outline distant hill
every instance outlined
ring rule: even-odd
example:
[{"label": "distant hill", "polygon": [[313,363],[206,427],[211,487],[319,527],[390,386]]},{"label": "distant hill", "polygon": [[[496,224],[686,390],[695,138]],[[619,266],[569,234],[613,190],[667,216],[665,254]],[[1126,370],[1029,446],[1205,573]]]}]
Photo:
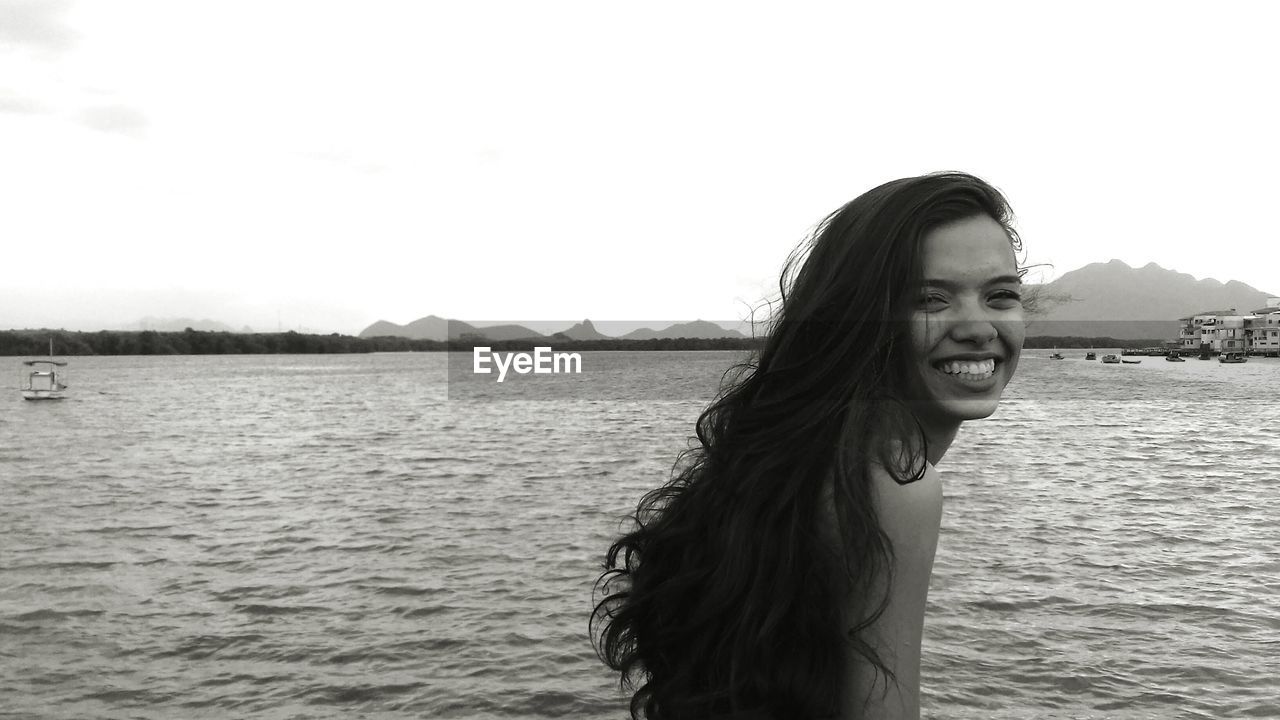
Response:
[{"label": "distant hill", "polygon": [[461,334],[475,332],[475,327],[463,322],[430,316],[413,321],[405,326],[402,335],[409,338],[438,340],[457,339]]},{"label": "distant hill", "polygon": [[395,336],[413,339],[443,341],[451,339],[458,339],[463,333],[476,333],[476,328],[464,322],[442,318],[433,315],[429,315],[402,326],[388,321],[379,320],[359,333],[358,337],[364,338],[386,336]]},{"label": "distant hill", "polygon": [[700,320],[686,323],[678,323],[658,332],[648,328],[642,328],[623,335],[622,339],[648,340],[653,339],[704,338],[745,338],[746,336],[735,330],[728,330],[714,323]]},{"label": "distant hill", "polygon": [[[466,322],[430,315],[402,326],[381,319],[360,332],[358,337],[364,338],[389,336],[442,341],[448,339],[456,340],[467,334],[478,335],[497,341],[532,338],[543,339],[600,340],[614,337],[600,332],[588,318],[569,328],[549,336],[517,324],[478,327]],[[691,338],[715,339],[728,338],[740,339],[747,337],[737,330],[728,330],[712,322],[697,320],[692,322],[674,324],[660,331],[644,328],[624,334],[621,339],[668,339]]]},{"label": "distant hill", "polygon": [[360,338],[394,336],[402,336],[405,327],[388,321],[380,320],[367,327],[358,334]]},{"label": "distant hill", "polygon": [[595,340],[604,339],[610,337],[597,331],[592,323],[588,318],[566,330],[554,334],[553,337],[560,336],[574,340]]},{"label": "distant hill", "polygon": [[531,338],[545,338],[544,334],[536,332],[528,328],[515,324],[478,327],[474,331],[492,340],[511,340]]},{"label": "distant hill", "polygon": [[1035,317],[1028,325],[1028,336],[1062,336],[1111,337],[1121,339],[1157,338],[1176,339],[1179,328],[1178,319],[1206,311],[1235,309],[1241,314],[1266,307],[1267,299],[1275,296],[1234,280],[1224,284],[1214,279],[1197,280],[1191,275],[1164,268],[1153,262],[1136,269],[1119,260],[1114,259],[1106,263],[1094,263],[1069,272],[1052,282],[1038,287],[1039,292],[1051,300],[1045,303],[1044,313]]},{"label": "distant hill", "polygon": [[379,320],[361,331],[358,336],[363,338],[393,336],[413,339],[442,341],[459,339],[464,335],[481,335],[493,340],[503,340],[545,337],[541,334],[518,325],[507,325],[479,328],[463,321],[447,319],[429,315],[402,326],[385,320]]}]

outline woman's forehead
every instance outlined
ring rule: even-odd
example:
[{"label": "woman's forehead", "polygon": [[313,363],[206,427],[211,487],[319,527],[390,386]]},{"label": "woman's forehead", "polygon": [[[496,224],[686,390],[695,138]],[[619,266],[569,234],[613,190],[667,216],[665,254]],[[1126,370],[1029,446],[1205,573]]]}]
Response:
[{"label": "woman's forehead", "polygon": [[922,268],[925,279],[945,279],[953,281],[985,282],[996,277],[1016,274],[1016,258],[1010,238],[1003,226],[985,215],[950,223],[935,229],[925,236],[922,248]]}]

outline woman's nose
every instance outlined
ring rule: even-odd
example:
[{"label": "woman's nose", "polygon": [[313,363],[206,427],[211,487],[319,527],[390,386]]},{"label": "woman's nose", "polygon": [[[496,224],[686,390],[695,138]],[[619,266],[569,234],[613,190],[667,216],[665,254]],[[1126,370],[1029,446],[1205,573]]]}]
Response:
[{"label": "woman's nose", "polygon": [[991,316],[991,310],[980,304],[970,303],[964,303],[956,317],[952,321],[949,331],[954,340],[981,344],[992,341],[998,336],[998,332]]}]

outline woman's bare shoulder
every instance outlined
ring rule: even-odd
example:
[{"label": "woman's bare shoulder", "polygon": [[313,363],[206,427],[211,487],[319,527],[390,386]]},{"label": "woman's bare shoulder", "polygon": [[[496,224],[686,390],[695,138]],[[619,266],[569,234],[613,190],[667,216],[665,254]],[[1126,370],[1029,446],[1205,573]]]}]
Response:
[{"label": "woman's bare shoulder", "polygon": [[919,480],[899,483],[887,469],[877,463],[870,463],[870,474],[879,515],[885,530],[895,540],[895,531],[918,529],[932,526],[935,541],[941,518],[943,497],[941,476],[933,466],[926,463],[923,475]]},{"label": "woman's bare shoulder", "polygon": [[855,662],[848,689],[846,710],[861,704],[867,716],[911,720],[919,717],[919,670],[924,617],[931,573],[940,527],[942,508],[941,478],[935,468],[927,466],[921,479],[900,485],[885,468],[873,463],[870,468],[877,513],[891,547],[893,568],[889,578],[885,610],[868,631],[867,638],[897,680],[889,684],[865,663]]},{"label": "woman's bare shoulder", "polygon": [[[939,531],[943,504],[943,497],[941,477],[936,469],[927,463],[922,478],[905,483],[899,483],[888,470],[878,463],[872,462],[867,465],[877,515],[896,552],[900,552],[906,544],[918,545],[922,543],[929,546],[931,555]],[[823,504],[828,526],[834,519],[832,513],[834,497],[832,479],[828,477],[823,489]],[[834,527],[827,527],[828,531],[834,533]],[[830,539],[835,540],[837,536],[832,534]]]}]

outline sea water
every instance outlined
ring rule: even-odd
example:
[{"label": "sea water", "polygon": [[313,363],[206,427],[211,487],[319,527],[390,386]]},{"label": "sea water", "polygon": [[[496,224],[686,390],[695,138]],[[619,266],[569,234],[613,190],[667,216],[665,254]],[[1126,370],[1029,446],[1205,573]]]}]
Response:
[{"label": "sea water", "polygon": [[[74,383],[62,402],[24,402],[16,389],[0,399],[0,718],[474,718],[515,717],[624,718],[627,697],[591,650],[586,628],[602,554],[641,494],[663,482],[727,367],[745,354],[729,352],[584,352],[582,375],[492,378],[447,371],[445,354],[71,358]],[[1280,717],[1280,377],[1280,360],[1255,358],[1242,365],[1144,358],[1141,365],[1104,365],[1069,350],[1061,362],[1029,349],[994,418],[967,424],[941,465],[946,507],[926,621],[922,675],[925,718],[1165,718]]]}]

